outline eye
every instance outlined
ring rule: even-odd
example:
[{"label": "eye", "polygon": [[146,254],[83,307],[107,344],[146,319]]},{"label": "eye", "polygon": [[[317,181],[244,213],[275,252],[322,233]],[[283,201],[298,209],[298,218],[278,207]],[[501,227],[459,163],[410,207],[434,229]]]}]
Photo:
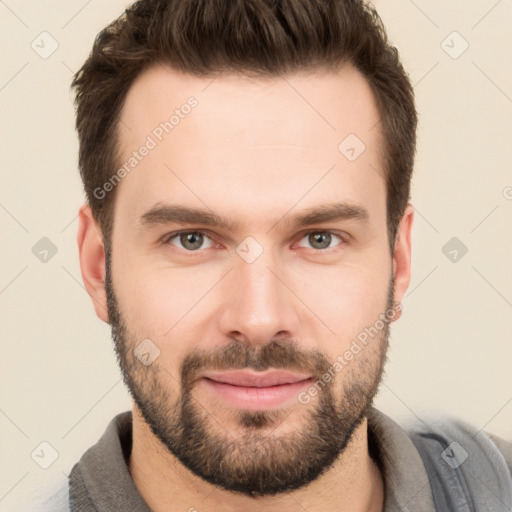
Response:
[{"label": "eye", "polygon": [[[213,246],[213,240],[209,237],[202,231],[179,231],[181,232],[172,233],[163,239],[163,243],[169,243],[177,246],[189,252],[194,252],[201,248],[205,249]],[[211,244],[206,247],[202,247],[205,239],[210,240]],[[177,244],[171,241],[177,238]]]},{"label": "eye", "polygon": [[[197,252],[201,249],[210,248],[216,244],[206,232],[199,230],[193,231],[179,231],[168,234],[161,243],[174,245],[188,252]],[[310,231],[303,236],[301,240],[306,239],[312,249],[321,251],[333,248],[341,243],[331,245],[337,239],[342,243],[346,241],[340,236],[328,231]],[[210,244],[204,245],[205,241],[209,241]],[[300,244],[298,245],[302,247],[308,247]]]},{"label": "eye", "polygon": [[[307,238],[308,243],[310,243],[313,249],[320,250],[329,249],[335,246],[331,246],[331,242],[333,242],[336,238],[342,242],[345,240],[340,236],[328,231],[312,231],[305,234],[303,238]],[[303,244],[299,246],[304,247]]]}]

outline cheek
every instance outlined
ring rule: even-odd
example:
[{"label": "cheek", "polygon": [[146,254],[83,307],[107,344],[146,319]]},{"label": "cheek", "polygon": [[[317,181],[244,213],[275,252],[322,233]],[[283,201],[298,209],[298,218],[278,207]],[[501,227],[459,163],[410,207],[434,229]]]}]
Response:
[{"label": "cheek", "polygon": [[345,267],[341,265],[308,272],[303,274],[298,294],[314,313],[333,331],[337,344],[344,344],[348,342],[361,331],[375,323],[381,314],[386,312],[390,274],[382,269],[371,270],[367,267]]},{"label": "cheek", "polygon": [[[149,339],[159,349],[157,362],[158,366],[164,367],[166,371],[157,374],[163,388],[174,389],[179,381],[179,364],[190,350],[191,346],[186,337],[192,337],[196,334],[190,324],[190,315],[193,311],[194,306],[200,299],[201,293],[190,293],[190,281],[185,278],[178,272],[136,272],[134,268],[124,274],[127,278],[116,289],[120,309],[127,324],[129,336],[128,341],[135,350],[145,340]],[[135,361],[136,367],[139,362]]]},{"label": "cheek", "polygon": [[131,329],[136,331],[156,342],[172,339],[181,331],[193,315],[196,310],[200,310],[199,303],[211,287],[210,280],[195,269],[156,269],[141,271],[145,266],[141,261],[140,266],[134,265],[120,269],[119,276],[123,272],[126,277],[119,285],[119,298],[120,307]]}]

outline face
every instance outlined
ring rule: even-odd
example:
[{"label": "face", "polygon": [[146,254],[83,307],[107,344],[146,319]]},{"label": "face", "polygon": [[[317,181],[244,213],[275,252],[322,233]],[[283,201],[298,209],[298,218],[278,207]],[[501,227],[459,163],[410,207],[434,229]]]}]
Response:
[{"label": "face", "polygon": [[[195,474],[217,486],[254,497],[279,493],[306,485],[332,466],[369,410],[383,373],[394,294],[394,275],[386,225],[386,193],[377,106],[367,82],[356,70],[347,66],[337,71],[268,79],[227,76],[205,79],[182,74],[160,67],[144,72],[130,88],[119,123],[119,167],[127,164],[117,185],[112,242],[106,253],[106,288],[109,320],[123,377],[143,418],[165,448]],[[208,376],[240,369],[253,375],[278,369],[298,374],[302,378],[271,396],[273,390],[232,394],[230,385],[215,384]]]}]

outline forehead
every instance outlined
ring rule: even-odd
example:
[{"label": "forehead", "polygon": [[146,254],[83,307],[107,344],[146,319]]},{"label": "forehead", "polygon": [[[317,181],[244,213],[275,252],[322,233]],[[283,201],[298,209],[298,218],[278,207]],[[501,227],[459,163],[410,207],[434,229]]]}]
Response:
[{"label": "forehead", "polygon": [[[367,125],[373,121],[377,122],[379,117],[374,96],[366,79],[352,65],[346,64],[337,71],[314,70],[282,76],[253,78],[243,75],[226,74],[213,77],[197,77],[160,65],[145,71],[135,80],[127,94],[122,111],[120,128],[126,143],[135,136],[149,133],[155,127],[153,123],[165,121],[192,97],[196,97],[199,108],[195,108],[191,120],[183,124],[196,130],[202,126],[208,128],[215,124],[217,130],[209,137],[227,135],[228,128],[249,129],[259,127],[247,125],[252,120],[265,120],[269,122],[268,139],[275,143],[273,138],[278,132],[282,138],[297,141],[299,136],[306,138],[312,135],[304,130],[304,122],[310,122],[312,130],[335,134],[337,139],[346,129],[355,131],[363,139],[369,139],[367,132],[375,125]],[[251,130],[252,135],[265,136]]]},{"label": "forehead", "polygon": [[[268,78],[251,78],[240,75],[222,75],[215,77],[197,77],[162,66],[151,68],[140,75],[130,89],[124,103],[118,128],[119,147],[118,164],[128,170],[119,187],[117,200],[135,215],[159,202],[171,199],[199,206],[237,209],[242,212],[252,206],[262,213],[278,204],[283,211],[300,201],[304,207],[318,203],[321,195],[329,203],[344,198],[372,201],[372,194],[385,194],[381,133],[378,126],[379,114],[374,96],[365,78],[354,67],[346,65],[336,72],[319,71]],[[125,165],[136,157],[133,168]],[[140,157],[142,146],[150,148]]]}]

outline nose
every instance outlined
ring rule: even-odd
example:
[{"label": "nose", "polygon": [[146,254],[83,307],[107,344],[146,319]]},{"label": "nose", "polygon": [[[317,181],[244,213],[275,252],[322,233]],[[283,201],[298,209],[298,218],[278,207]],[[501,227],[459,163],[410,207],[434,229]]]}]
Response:
[{"label": "nose", "polygon": [[250,263],[240,258],[235,262],[233,270],[229,274],[225,287],[225,299],[221,308],[220,327],[224,336],[246,342],[252,345],[264,345],[277,338],[291,338],[297,335],[299,327],[299,310],[300,300],[293,294],[293,283],[288,283],[287,274],[277,262],[275,257],[268,251],[264,251],[255,261]]}]

